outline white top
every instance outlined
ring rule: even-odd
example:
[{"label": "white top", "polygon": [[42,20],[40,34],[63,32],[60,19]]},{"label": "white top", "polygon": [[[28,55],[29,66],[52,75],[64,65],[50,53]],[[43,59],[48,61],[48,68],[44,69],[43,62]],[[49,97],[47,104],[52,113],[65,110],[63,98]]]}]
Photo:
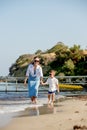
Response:
[{"label": "white top", "polygon": [[29,76],[30,73],[32,76],[37,76],[38,78],[43,77],[43,74],[42,69],[40,65],[37,65],[36,69],[36,73],[34,75],[34,65],[33,64],[29,64],[26,72],[26,76]]},{"label": "white top", "polygon": [[57,89],[58,81],[59,80],[54,77],[53,78],[49,77],[46,82],[46,84],[49,84],[49,90],[47,91],[53,92],[51,91],[56,91]]}]

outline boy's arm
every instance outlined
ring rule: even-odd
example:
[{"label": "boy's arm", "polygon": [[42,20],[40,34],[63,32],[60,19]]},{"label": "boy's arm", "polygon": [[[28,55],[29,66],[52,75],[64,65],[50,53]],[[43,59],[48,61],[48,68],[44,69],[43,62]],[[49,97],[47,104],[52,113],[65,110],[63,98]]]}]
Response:
[{"label": "boy's arm", "polygon": [[59,88],[59,84],[56,85],[58,93],[60,92]]}]

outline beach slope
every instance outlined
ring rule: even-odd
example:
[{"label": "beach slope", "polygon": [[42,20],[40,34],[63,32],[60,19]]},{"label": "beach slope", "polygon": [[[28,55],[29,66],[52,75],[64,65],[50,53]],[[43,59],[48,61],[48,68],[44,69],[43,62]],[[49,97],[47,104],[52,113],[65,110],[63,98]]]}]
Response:
[{"label": "beach slope", "polygon": [[[83,127],[83,129],[82,130],[87,130],[87,97],[83,98],[79,98],[73,97],[61,102],[57,102],[54,108],[53,107],[49,107],[49,109],[53,109],[53,113],[49,114],[47,114],[36,116],[31,116],[17,117],[11,120],[10,123],[9,123],[3,127],[0,128],[0,130],[73,130],[76,128],[74,127],[79,127],[79,128]],[[81,130],[79,129],[77,128],[76,130]]]}]

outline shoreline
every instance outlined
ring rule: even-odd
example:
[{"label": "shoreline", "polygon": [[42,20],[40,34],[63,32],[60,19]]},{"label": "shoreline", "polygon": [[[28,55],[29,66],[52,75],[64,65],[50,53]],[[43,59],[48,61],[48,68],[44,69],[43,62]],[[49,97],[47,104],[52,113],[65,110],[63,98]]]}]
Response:
[{"label": "shoreline", "polygon": [[[23,112],[19,114],[20,115],[14,117],[9,123],[0,128],[0,130],[20,130],[18,129],[25,130],[23,129],[30,130],[28,129],[37,130],[35,129],[42,130],[46,129],[49,130],[54,130],[52,129],[59,130],[74,130],[74,126],[75,128],[76,126],[80,128],[80,127],[84,127],[86,128],[81,130],[87,130],[87,100],[87,96],[79,96],[77,97],[73,97],[67,98],[67,99],[63,101],[59,101],[54,104],[54,107],[45,105],[41,109],[41,111],[39,107],[39,114],[36,115],[38,116],[32,115],[34,116],[30,116],[28,115],[29,110],[27,109],[23,114]],[[49,113],[48,114],[44,114],[45,111],[49,111]],[[34,114],[35,110],[33,109],[31,109],[33,114]],[[40,113],[42,112],[43,114]],[[25,113],[26,111],[26,115]]]}]

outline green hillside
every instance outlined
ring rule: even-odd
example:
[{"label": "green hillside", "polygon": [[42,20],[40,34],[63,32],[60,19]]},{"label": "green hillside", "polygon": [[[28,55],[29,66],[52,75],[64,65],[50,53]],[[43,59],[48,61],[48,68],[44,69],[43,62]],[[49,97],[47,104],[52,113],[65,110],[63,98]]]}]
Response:
[{"label": "green hillside", "polygon": [[44,76],[48,75],[48,71],[49,73],[50,69],[54,69],[56,71],[56,75],[87,75],[87,54],[84,55],[83,51],[80,47],[80,46],[75,44],[74,46],[70,48],[63,43],[62,42],[58,42],[57,44],[50,49],[44,52],[40,50],[38,50],[33,54],[24,54],[18,57],[18,58],[14,64],[13,63],[9,69],[9,75],[11,76],[15,76],[19,77],[21,76],[25,76],[26,70],[29,63],[32,62],[33,58],[37,55],[39,56],[41,60],[41,64],[43,69]]}]

